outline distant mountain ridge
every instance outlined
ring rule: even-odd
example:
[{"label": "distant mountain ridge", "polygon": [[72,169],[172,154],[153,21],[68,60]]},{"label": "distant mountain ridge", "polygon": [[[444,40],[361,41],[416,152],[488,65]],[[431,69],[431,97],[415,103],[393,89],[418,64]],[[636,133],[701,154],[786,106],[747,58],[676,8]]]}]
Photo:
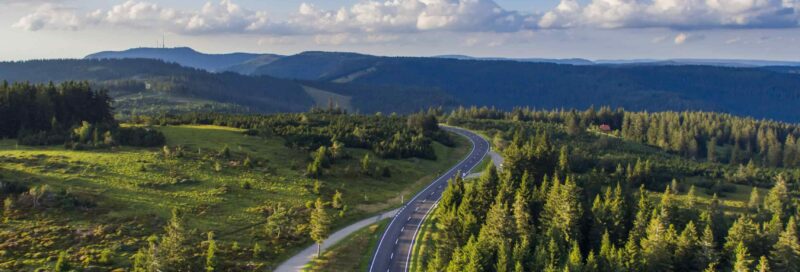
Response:
[{"label": "distant mountain ridge", "polygon": [[[234,72],[246,75],[257,74],[272,74],[282,78],[286,72],[288,76],[296,77],[300,73],[306,73],[300,78],[307,78],[316,71],[330,69],[331,65],[353,65],[357,62],[375,58],[383,58],[378,56],[346,52],[332,52],[308,51],[289,56],[265,53],[242,53],[210,54],[200,52],[188,47],[162,48],[151,48],[144,47],[118,51],[106,51],[94,53],[84,57],[88,59],[112,59],[139,58],[154,59],[177,63],[184,66],[206,70],[212,72]],[[729,67],[758,67],[777,66],[800,67],[800,61],[781,61],[737,59],[690,59],[686,58],[668,59],[623,59],[617,60],[609,59],[592,60],[580,58],[567,58],[563,59],[549,58],[476,57],[465,55],[451,54],[433,56],[429,58],[486,61],[508,61],[578,65],[639,65],[656,66],[679,65],[703,65]],[[284,57],[297,57],[306,58],[306,62],[317,62],[303,67],[293,67],[297,62],[280,62]]]},{"label": "distant mountain ridge", "polygon": [[641,63],[637,64],[580,65],[510,60],[485,60],[427,57],[382,57],[340,52],[305,52],[300,54],[288,56],[254,70],[256,74],[290,79],[359,84],[374,86],[400,86],[438,89],[457,99],[461,105],[493,106],[501,109],[510,110],[516,107],[557,108],[583,108],[606,105],[634,110],[707,110],[788,121],[800,121],[800,112],[795,109],[795,105],[800,105],[800,74],[789,66],[738,67],[670,63],[666,64]]},{"label": "distant mountain ridge", "polygon": [[201,69],[213,72],[218,72],[225,71],[232,67],[238,67],[249,62],[260,59],[279,58],[282,56],[271,54],[237,53],[215,54],[210,54],[202,53],[188,47],[164,48],[146,48],[134,48],[122,51],[104,51],[88,55],[84,59],[121,59],[136,58],[155,59],[179,64],[188,67]]},{"label": "distant mountain ridge", "polygon": [[[575,59],[559,60],[474,58],[466,56],[420,57],[385,57],[354,53],[310,51],[288,56],[249,53],[213,55],[211,64],[200,65],[200,59],[209,56],[187,48],[141,49],[123,53],[100,53],[89,56],[87,60],[52,60],[0,63],[0,80],[41,82],[69,80],[89,80],[103,84],[122,96],[144,93],[233,104],[261,112],[302,111],[314,105],[325,105],[330,101],[360,112],[409,112],[432,106],[486,106],[509,110],[518,107],[548,108],[586,108],[592,106],[624,107],[629,110],[707,110],[800,123],[800,112],[795,109],[800,103],[800,66],[792,66],[793,62],[780,62],[737,60],[672,60],[595,61],[591,64],[583,64],[589,60]],[[158,51],[147,56],[151,58],[160,57],[173,64],[143,59],[141,52]],[[140,98],[135,107],[149,107]]]}]

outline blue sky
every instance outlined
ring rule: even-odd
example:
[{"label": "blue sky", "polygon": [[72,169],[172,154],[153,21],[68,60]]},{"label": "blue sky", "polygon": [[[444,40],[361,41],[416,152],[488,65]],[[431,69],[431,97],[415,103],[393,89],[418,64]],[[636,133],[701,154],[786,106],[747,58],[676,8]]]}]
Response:
[{"label": "blue sky", "polygon": [[800,0],[422,0],[349,0],[343,1],[301,0],[213,0],[209,1],[153,0],[87,0],[0,0],[0,33],[7,42],[0,46],[0,60],[18,60],[38,58],[78,58],[97,51],[156,45],[163,34],[169,46],[189,46],[201,51],[214,53],[238,51],[290,54],[308,50],[351,51],[382,55],[417,55],[462,54],[478,56],[608,59],[722,58],[737,59],[800,60]]}]

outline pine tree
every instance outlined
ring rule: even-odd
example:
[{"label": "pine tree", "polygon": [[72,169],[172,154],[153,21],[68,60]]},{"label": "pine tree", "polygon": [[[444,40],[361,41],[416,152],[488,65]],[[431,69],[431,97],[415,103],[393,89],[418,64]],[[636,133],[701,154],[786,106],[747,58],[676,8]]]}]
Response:
[{"label": "pine tree", "polygon": [[338,190],[336,190],[334,195],[332,199],[332,207],[336,209],[340,209],[342,208],[344,204],[343,205],[342,193]]},{"label": "pine tree", "polygon": [[773,214],[778,214],[784,220],[790,213],[790,200],[786,183],[785,179],[782,175],[778,175],[774,186],[769,192],[764,202],[765,209],[769,211]]},{"label": "pine tree", "polygon": [[757,187],[753,187],[752,191],[751,192],[748,204],[748,208],[752,211],[757,211],[759,210],[761,206],[761,202],[760,195],[759,195]]},{"label": "pine tree", "polygon": [[800,241],[798,241],[797,226],[794,217],[791,217],[784,231],[780,235],[777,242],[773,246],[773,248],[770,254],[770,259],[772,260],[774,268],[773,270],[777,272],[790,271],[800,271]]},{"label": "pine tree", "polygon": [[574,271],[579,272],[583,270],[582,256],[581,253],[580,248],[577,242],[573,241],[572,244],[567,263],[567,269],[570,271]]},{"label": "pine tree", "polygon": [[667,229],[659,216],[653,216],[647,229],[646,236],[642,239],[641,244],[644,263],[647,271],[669,271],[673,269],[673,265],[671,261],[672,255],[669,249]]},{"label": "pine tree", "polygon": [[734,223],[728,232],[728,236],[725,243],[724,248],[731,257],[735,257],[737,248],[740,243],[749,250],[751,248],[758,244],[760,238],[758,225],[745,215],[741,215]]},{"label": "pine tree", "polygon": [[584,267],[584,271],[587,272],[595,272],[600,271],[598,265],[595,255],[594,251],[590,251],[586,259],[586,261]]},{"label": "pine tree", "polygon": [[699,264],[701,265],[698,267],[707,267],[711,265],[715,264],[719,262],[719,254],[716,247],[715,236],[711,225],[706,225],[701,239],[699,243],[700,249]]},{"label": "pine tree", "polygon": [[216,242],[214,239],[214,232],[208,232],[207,237],[207,247],[205,263],[205,271],[212,272],[216,270],[217,264],[217,260],[216,253],[217,249]]},{"label": "pine tree", "polygon": [[559,170],[563,173],[567,173],[569,170],[569,157],[568,148],[565,144],[561,149],[560,151],[559,160]]},{"label": "pine tree", "polygon": [[768,259],[764,256],[761,256],[760,258],[757,266],[756,269],[757,272],[769,272],[771,271],[769,265]]},{"label": "pine tree", "polygon": [[366,175],[369,175],[372,168],[372,163],[370,159],[369,154],[365,154],[360,163],[362,173]]},{"label": "pine tree", "polygon": [[518,191],[515,196],[514,200],[513,209],[513,214],[515,222],[515,228],[517,235],[518,239],[522,240],[531,238],[534,234],[534,229],[531,223],[531,217],[528,212],[528,208],[522,192]]},{"label": "pine tree", "polygon": [[171,219],[165,227],[165,233],[162,237],[159,246],[159,260],[161,260],[163,267],[173,270],[185,270],[188,264],[188,252],[187,239],[180,214],[177,209],[173,209]]},{"label": "pine tree", "polygon": [[697,271],[704,267],[700,262],[701,245],[699,241],[694,223],[689,221],[680,235],[678,239],[675,251],[675,267],[676,271]]},{"label": "pine tree", "polygon": [[735,250],[735,260],[733,264],[733,272],[749,272],[752,261],[750,258],[750,255],[746,246],[741,242],[739,242]]},{"label": "pine tree", "polygon": [[310,235],[312,239],[316,242],[318,246],[317,255],[318,259],[321,255],[321,246],[324,241],[328,235],[331,221],[322,201],[321,198],[317,198],[316,203],[315,201],[314,209],[311,213],[310,222]]}]

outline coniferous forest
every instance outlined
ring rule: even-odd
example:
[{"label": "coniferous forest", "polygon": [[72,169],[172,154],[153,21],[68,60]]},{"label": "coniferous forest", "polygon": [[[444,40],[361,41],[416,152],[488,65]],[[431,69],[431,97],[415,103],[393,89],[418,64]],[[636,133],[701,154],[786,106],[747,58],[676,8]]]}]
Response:
[{"label": "coniferous forest", "polygon": [[580,111],[535,111],[523,109],[507,112],[484,108],[458,108],[448,116],[448,123],[489,132],[495,147],[501,149],[505,159],[501,170],[490,165],[476,180],[453,179],[447,188],[435,212],[430,232],[423,236],[426,247],[414,267],[426,271],[798,271],[800,267],[800,245],[798,238],[797,184],[800,172],[796,167],[798,126],[706,112],[630,112],[605,108]]},{"label": "coniferous forest", "polygon": [[[488,165],[478,178],[460,176],[451,180],[422,232],[411,264],[414,271],[795,271],[800,269],[798,185],[800,181],[800,125],[712,112],[635,112],[605,107],[576,110],[534,110],[522,107],[507,111],[484,107],[435,108],[406,115],[351,113],[333,104],[301,113],[253,114],[197,113],[136,115],[116,121],[109,96],[82,81],[57,84],[4,83],[0,89],[2,136],[0,143],[0,195],[4,199],[3,222],[0,229],[0,269],[45,269],[161,271],[196,271],[271,270],[284,258],[307,244],[324,241],[331,231],[378,211],[392,207],[408,194],[413,181],[447,169],[465,154],[469,144],[439,128],[441,123],[481,132],[504,159],[502,166]],[[368,246],[353,255],[369,256]]]}]

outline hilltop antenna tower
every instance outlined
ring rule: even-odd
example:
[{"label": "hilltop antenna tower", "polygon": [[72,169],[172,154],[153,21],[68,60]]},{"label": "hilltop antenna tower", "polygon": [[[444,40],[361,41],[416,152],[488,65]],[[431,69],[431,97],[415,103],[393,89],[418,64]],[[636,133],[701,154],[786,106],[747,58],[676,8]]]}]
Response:
[{"label": "hilltop antenna tower", "polygon": [[162,33],[162,49],[165,48],[165,34]]}]

